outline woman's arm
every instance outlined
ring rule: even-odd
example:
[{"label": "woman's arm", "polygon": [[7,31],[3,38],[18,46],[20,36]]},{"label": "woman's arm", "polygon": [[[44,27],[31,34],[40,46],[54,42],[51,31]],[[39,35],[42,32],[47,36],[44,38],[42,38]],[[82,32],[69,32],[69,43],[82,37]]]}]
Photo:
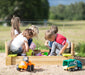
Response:
[{"label": "woman's arm", "polygon": [[62,54],[67,47],[68,45],[67,41],[61,50],[59,54],[60,56]]}]

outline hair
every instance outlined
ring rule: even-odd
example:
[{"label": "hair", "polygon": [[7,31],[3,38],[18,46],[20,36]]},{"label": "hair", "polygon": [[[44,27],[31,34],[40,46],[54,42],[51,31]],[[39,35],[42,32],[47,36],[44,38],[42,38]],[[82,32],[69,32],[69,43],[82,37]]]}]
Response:
[{"label": "hair", "polygon": [[13,16],[11,20],[12,27],[15,31],[15,28],[20,34],[21,32],[19,27],[20,19],[19,17],[18,17]]},{"label": "hair", "polygon": [[28,36],[33,37],[33,30],[31,29],[26,29],[23,31],[23,35],[24,37]]},{"label": "hair", "polygon": [[50,28],[50,30],[54,32],[55,33],[59,32],[58,31],[58,27],[54,25],[53,24]]},{"label": "hair", "polygon": [[21,32],[19,27],[20,19],[21,18],[13,16],[11,20],[12,29],[11,30],[11,34],[12,38],[15,36],[14,31],[16,29],[20,35]]},{"label": "hair", "polygon": [[51,38],[51,36],[55,34],[53,31],[49,30],[47,30],[45,34],[45,40],[47,40]]},{"label": "hair", "polygon": [[37,26],[33,25],[28,28],[31,29],[35,32],[33,32],[33,37],[37,37],[39,32],[39,30]]}]

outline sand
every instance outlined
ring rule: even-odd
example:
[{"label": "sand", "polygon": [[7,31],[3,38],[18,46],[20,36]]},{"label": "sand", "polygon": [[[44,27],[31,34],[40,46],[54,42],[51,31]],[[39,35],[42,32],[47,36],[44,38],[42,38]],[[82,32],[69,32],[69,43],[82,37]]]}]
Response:
[{"label": "sand", "polygon": [[32,72],[25,71],[21,72],[17,71],[16,69],[16,65],[12,65],[8,66],[5,65],[5,53],[0,53],[0,75],[85,75],[85,68],[83,65],[83,69],[79,71],[75,71],[71,72],[67,71],[64,71],[62,66],[54,65],[49,65],[51,66],[47,65],[40,65],[42,66],[35,65],[35,70]]}]

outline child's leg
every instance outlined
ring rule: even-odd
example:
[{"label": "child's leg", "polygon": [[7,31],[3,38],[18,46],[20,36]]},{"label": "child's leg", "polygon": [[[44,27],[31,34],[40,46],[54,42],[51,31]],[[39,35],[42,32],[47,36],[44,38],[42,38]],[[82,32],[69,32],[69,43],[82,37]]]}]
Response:
[{"label": "child's leg", "polygon": [[58,57],[58,55],[61,56],[63,55],[59,55],[60,51],[59,49],[56,49],[55,53],[56,53]]},{"label": "child's leg", "polygon": [[48,54],[50,54],[51,50],[50,48]]},{"label": "child's leg", "polygon": [[11,53],[19,55],[19,57],[22,53],[23,51],[21,46],[17,51]]},{"label": "child's leg", "polygon": [[55,53],[58,55],[60,51],[59,49],[56,49]]},{"label": "child's leg", "polygon": [[50,56],[54,55],[54,54],[57,48],[58,49],[60,50],[62,47],[63,46],[56,42],[53,42],[51,51]]},{"label": "child's leg", "polygon": [[26,53],[26,48],[24,43],[22,46],[23,53]]},{"label": "child's leg", "polygon": [[61,44],[57,45],[59,46],[58,50],[57,48],[55,52],[58,56],[63,46]]}]

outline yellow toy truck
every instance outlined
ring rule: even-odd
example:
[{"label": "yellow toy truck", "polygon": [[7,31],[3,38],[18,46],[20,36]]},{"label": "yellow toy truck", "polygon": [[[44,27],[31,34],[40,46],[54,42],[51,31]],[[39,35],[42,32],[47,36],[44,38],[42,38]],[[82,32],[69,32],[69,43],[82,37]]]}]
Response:
[{"label": "yellow toy truck", "polygon": [[29,71],[34,71],[34,64],[30,62],[32,61],[29,61],[28,57],[25,56],[23,59],[23,61],[22,61],[18,64],[16,68],[17,68],[18,71],[24,70]]}]

